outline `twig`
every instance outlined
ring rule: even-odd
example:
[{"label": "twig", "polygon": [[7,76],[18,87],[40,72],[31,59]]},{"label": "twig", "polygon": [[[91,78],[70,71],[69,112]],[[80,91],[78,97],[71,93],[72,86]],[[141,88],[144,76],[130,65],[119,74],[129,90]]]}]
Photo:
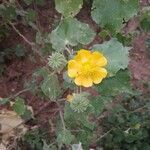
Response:
[{"label": "twig", "polygon": [[26,43],[30,45],[33,51],[40,57],[43,62],[47,63],[47,61],[45,59],[40,53],[37,48],[37,45],[35,43],[31,42],[18,30],[13,23],[9,22],[10,25],[19,36],[22,37],[22,38]]},{"label": "twig", "polygon": [[29,89],[25,89],[20,91],[19,92],[12,96],[8,97],[8,99],[12,99],[27,91],[29,91]]},{"label": "twig", "polygon": [[73,48],[72,50],[68,44],[66,46],[66,51],[70,54],[68,55],[73,55]]},{"label": "twig", "polygon": [[75,129],[69,131],[76,132],[85,132],[85,130],[79,129],[75,130]]},{"label": "twig", "polygon": [[22,34],[20,32],[14,25],[13,23],[9,22],[9,23],[11,26],[19,36],[23,38],[23,40],[27,43],[32,47],[35,46],[35,43],[31,42]]},{"label": "twig", "polygon": [[61,121],[62,121],[63,129],[66,130],[66,128],[64,120],[61,109],[59,108],[61,108],[58,102],[56,102],[57,105],[59,109],[59,113]]},{"label": "twig", "polygon": [[8,99],[7,102],[11,102],[10,101],[18,96],[23,93],[29,90],[30,89],[26,89],[22,90],[15,94],[7,98]]},{"label": "twig", "polygon": [[59,99],[56,101],[61,102],[66,101],[66,98],[61,98],[63,99]]},{"label": "twig", "polygon": [[66,129],[63,116],[62,113],[62,112],[63,111],[59,110],[61,120],[63,125],[63,129],[66,130]]},{"label": "twig", "polygon": [[18,0],[16,0],[16,3],[21,10],[24,11],[23,8],[20,4]]},{"label": "twig", "polygon": [[70,49],[66,46],[66,50],[69,54],[70,56],[71,54]]},{"label": "twig", "polygon": [[47,146],[50,148],[55,144],[58,142],[56,142],[57,141],[53,142]]},{"label": "twig", "polygon": [[82,86],[79,86],[79,90],[81,94],[82,91]]},{"label": "twig", "polygon": [[111,129],[105,133],[96,140],[97,143],[99,140],[100,140],[113,130],[114,129]]},{"label": "twig", "polygon": [[145,105],[132,111],[129,112],[132,113],[140,111],[148,106]]}]

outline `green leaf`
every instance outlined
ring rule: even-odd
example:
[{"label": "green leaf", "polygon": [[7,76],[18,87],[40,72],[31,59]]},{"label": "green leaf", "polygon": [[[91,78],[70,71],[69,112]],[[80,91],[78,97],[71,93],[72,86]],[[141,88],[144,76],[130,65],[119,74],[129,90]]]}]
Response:
[{"label": "green leaf", "polygon": [[55,101],[57,97],[59,97],[61,93],[61,90],[57,76],[54,74],[50,74],[52,75],[47,76],[47,78],[45,78],[41,86],[41,88],[43,92],[45,95],[46,96],[52,100]]},{"label": "green leaf", "polygon": [[35,3],[40,6],[43,6],[45,4],[45,0],[35,0]]},{"label": "green leaf", "polygon": [[65,103],[64,113],[64,117],[65,123],[66,123],[68,127],[75,127],[78,122],[76,121],[77,119],[76,115],[72,109],[71,108],[69,103]]},{"label": "green leaf", "polygon": [[9,102],[9,98],[0,98],[0,105],[4,105],[8,103]]},{"label": "green leaf", "polygon": [[72,17],[76,15],[80,10],[81,9],[83,4],[83,0],[55,0],[55,4],[56,10],[60,13],[65,17]]},{"label": "green leaf", "polygon": [[119,31],[123,26],[123,18],[126,22],[127,21],[131,18],[138,13],[139,7],[139,1],[137,0],[94,0],[93,3],[92,9],[92,13],[91,14],[94,21],[102,27],[103,27],[110,30],[111,31]]},{"label": "green leaf", "polygon": [[74,137],[71,133],[70,131],[65,129],[66,130],[61,131],[58,135],[57,138],[57,142],[60,144],[69,144],[73,141]]},{"label": "green leaf", "polygon": [[75,113],[73,109],[71,108],[70,104],[66,103],[65,105],[64,118],[66,123],[68,127],[75,128],[80,126],[85,127],[91,130],[93,130],[95,126],[95,124],[89,120],[89,117],[92,113],[93,115],[93,108],[92,110],[90,105],[86,110],[86,111],[78,113]]},{"label": "green leaf", "polygon": [[92,97],[92,101],[91,99],[90,103],[94,108],[95,113],[94,111],[95,116],[99,116],[100,114],[100,112],[101,114],[104,108],[106,106],[104,105],[111,101],[111,98],[107,96],[99,96],[97,97]]},{"label": "green leaf", "polygon": [[87,116],[82,116],[81,122],[83,125],[85,127],[91,130],[94,130],[95,124],[92,122],[90,122]]},{"label": "green leaf", "polygon": [[32,114],[33,110],[31,111],[32,108],[30,108],[26,105],[25,104],[24,99],[23,99],[19,97],[18,96],[15,100],[15,102],[12,106],[13,110],[19,115],[20,115],[22,119],[27,120],[31,119],[32,117],[33,119],[33,112]]},{"label": "green leaf", "polygon": [[29,120],[29,119],[33,118],[33,114],[32,114],[31,110],[26,107],[24,114],[21,115],[21,118],[25,120]]},{"label": "green leaf", "polygon": [[130,48],[129,47],[125,47],[121,44],[123,43],[118,42],[117,39],[114,38],[107,42],[102,43],[104,44],[97,44],[92,47],[94,48],[92,49],[97,50],[103,53],[106,58],[107,58],[108,64],[106,68],[108,72],[109,77],[110,76],[114,76],[120,69],[124,69],[127,68],[129,59],[129,52],[128,52]]},{"label": "green leaf", "polygon": [[37,32],[36,35],[36,39],[35,39],[37,44],[42,44],[43,42],[43,38],[41,33],[39,32]]},{"label": "green leaf", "polygon": [[67,89],[70,88],[68,89],[74,90],[75,86],[75,83],[73,81],[68,75],[67,71],[63,73],[63,81],[64,79],[63,86],[66,90]]},{"label": "green leaf", "polygon": [[116,76],[108,78],[102,81],[102,83],[97,86],[98,92],[103,96],[116,96],[117,94],[125,92],[126,93],[131,93],[131,89],[130,80],[129,72],[126,70],[120,70],[116,75]]},{"label": "green leaf", "polygon": [[120,43],[121,42],[124,46],[128,46],[131,45],[132,37],[132,35],[128,34],[129,35],[124,35],[120,33],[118,33],[117,32],[116,37]]},{"label": "green leaf", "polygon": [[43,146],[44,132],[42,132],[42,130],[38,128],[34,129],[32,129],[27,132],[23,137],[23,141],[24,141],[31,147],[28,149],[32,148],[30,149],[37,150],[42,150]]},{"label": "green leaf", "polygon": [[35,22],[36,20],[36,12],[34,10],[30,9],[30,11],[29,9],[25,17],[25,18],[28,23],[31,22]]},{"label": "green leaf", "polygon": [[91,142],[93,139],[93,131],[91,130],[86,130],[88,129],[81,131],[76,134],[76,138],[78,142],[79,140],[82,144],[84,150],[89,150],[89,146]]},{"label": "green leaf", "polygon": [[24,1],[26,5],[28,5],[32,4],[32,0],[22,0]]},{"label": "green leaf", "polygon": [[141,28],[147,32],[150,31],[150,10],[148,10],[144,12],[144,15],[143,13],[140,19],[140,24]]},{"label": "green leaf", "polygon": [[150,110],[150,102],[147,102],[146,105],[145,105],[148,110]]},{"label": "green leaf", "polygon": [[25,53],[26,51],[22,45],[18,44],[15,49],[15,54],[18,58],[19,57],[25,56]]},{"label": "green leaf", "polygon": [[[4,25],[0,25],[0,42],[7,37],[9,33],[9,29],[8,26]],[[0,57],[1,57],[1,56],[0,55]]]},{"label": "green leaf", "polygon": [[99,34],[103,39],[103,40],[107,39],[105,38],[110,35],[109,31],[107,30],[102,30]]},{"label": "green leaf", "polygon": [[80,35],[76,34],[78,37],[77,36],[77,41],[81,44],[85,45],[88,44],[93,41],[93,40],[95,36],[95,32],[90,28],[88,24],[84,23],[82,23],[78,21],[78,26],[79,34]]},{"label": "green leaf", "polygon": [[[43,56],[47,56],[47,55],[51,54],[52,50],[53,52],[52,45],[53,44],[49,43],[45,43],[43,49],[42,47],[41,52]],[[50,40],[48,41],[50,42]]]},{"label": "green leaf", "polygon": [[6,21],[12,21],[10,20],[16,19],[17,16],[15,8],[12,6],[5,6],[2,4],[0,4],[0,16]]},{"label": "green leaf", "polygon": [[44,78],[44,79],[48,79],[46,78],[50,75],[49,74],[48,70],[44,67],[36,69],[34,73],[33,72],[33,77],[37,77],[40,76]]},{"label": "green leaf", "polygon": [[13,107],[14,111],[19,115],[23,115],[24,114],[26,110],[26,106],[24,102],[24,99],[17,97],[15,100],[15,102],[12,107]]},{"label": "green leaf", "polygon": [[53,49],[60,51],[66,49],[66,45],[76,46],[78,43],[85,44],[83,45],[90,43],[94,39],[95,33],[88,25],[88,24],[83,23],[78,21],[77,19],[73,18],[67,18],[62,20],[59,25],[56,29],[52,31],[51,36],[51,41]]}]

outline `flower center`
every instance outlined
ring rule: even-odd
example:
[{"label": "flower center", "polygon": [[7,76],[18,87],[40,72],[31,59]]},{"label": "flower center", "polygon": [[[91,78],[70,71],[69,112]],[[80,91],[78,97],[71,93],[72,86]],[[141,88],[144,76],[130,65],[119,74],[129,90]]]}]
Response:
[{"label": "flower center", "polygon": [[92,74],[92,70],[93,70],[91,65],[88,63],[86,63],[82,65],[82,68],[81,73],[85,75],[91,75]]}]

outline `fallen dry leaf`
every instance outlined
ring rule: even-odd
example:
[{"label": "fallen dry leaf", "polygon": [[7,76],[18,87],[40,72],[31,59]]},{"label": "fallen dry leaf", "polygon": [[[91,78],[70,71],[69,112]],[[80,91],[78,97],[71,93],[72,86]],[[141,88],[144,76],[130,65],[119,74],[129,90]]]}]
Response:
[{"label": "fallen dry leaf", "polygon": [[0,146],[0,150],[7,150],[5,145],[1,143]]},{"label": "fallen dry leaf", "polygon": [[3,143],[7,144],[9,143],[9,139],[15,137],[15,138],[18,137],[23,134],[27,131],[27,129],[23,123],[23,120],[13,111],[4,110],[0,110],[0,134],[2,135],[1,139],[2,138]]}]

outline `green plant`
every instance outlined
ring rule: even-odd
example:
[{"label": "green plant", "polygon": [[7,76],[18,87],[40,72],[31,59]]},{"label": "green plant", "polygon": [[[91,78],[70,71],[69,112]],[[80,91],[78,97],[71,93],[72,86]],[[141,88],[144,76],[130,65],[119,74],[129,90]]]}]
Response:
[{"label": "green plant", "polygon": [[119,149],[117,150],[125,149],[129,150],[136,149],[147,150],[150,148],[149,137],[150,128],[149,127],[150,123],[149,118],[149,100],[141,95],[136,95],[132,94],[134,95],[128,95],[124,96],[123,101],[119,103],[111,110],[110,115],[103,120],[103,130],[108,134],[105,134],[105,136],[98,139],[98,143],[105,149]]},{"label": "green plant", "polygon": [[[132,88],[130,82],[130,74],[128,70],[129,54],[130,47],[128,47],[132,37],[130,34],[126,36],[120,31],[125,25],[124,23],[139,13],[139,0],[93,0],[89,2],[92,6],[91,11],[91,16],[93,20],[102,30],[99,35],[103,38],[104,42],[100,44],[91,44],[97,35],[91,26],[82,20],[77,19],[76,15],[79,13],[85,1],[81,0],[55,0],[55,9],[60,13],[61,17],[57,26],[50,32],[44,33],[39,24],[38,19],[38,14],[36,7],[32,8],[31,5],[35,6],[44,5],[45,1],[39,0],[23,0],[25,7],[21,7],[13,1],[4,1],[0,6],[1,17],[4,25],[8,25],[30,46],[34,53],[39,59],[43,66],[34,72],[31,83],[27,85],[27,90],[31,90],[35,93],[41,94],[49,103],[54,102],[58,109],[59,118],[57,119],[55,143],[51,142],[47,143],[42,141],[43,137],[39,131],[28,132],[23,138],[31,145],[32,149],[46,149],[46,147],[50,148],[49,144],[59,149],[63,148],[70,149],[75,149],[76,147],[80,149],[88,149],[94,138],[96,134],[97,124],[96,117],[100,116],[104,109],[118,96],[124,94],[132,94]],[[110,116],[110,120],[108,119],[107,129],[110,128],[110,124],[115,124],[109,134],[103,140],[109,142],[108,148],[110,149],[123,148],[121,147],[127,144],[121,145],[124,140],[132,143],[139,140],[141,134],[145,132],[145,128],[137,132],[136,128],[140,128],[142,120],[138,121],[130,127],[128,135],[124,132],[126,125],[118,129],[116,126],[121,126],[123,122],[125,123],[129,122],[132,123],[132,119],[137,118],[141,118],[142,116],[134,116],[134,113],[128,114],[126,108],[121,107],[120,113],[125,110],[125,118],[117,118],[114,114]],[[20,116],[28,121],[33,115],[23,99],[21,98],[16,98],[18,95],[17,96],[5,98],[1,100],[1,104],[13,104],[12,107]],[[36,33],[34,41],[31,41],[25,37],[17,27],[18,23],[33,28]],[[22,58],[26,54],[24,49],[20,44],[16,46],[15,55]],[[147,25],[148,20],[146,15],[141,20],[141,26],[144,30],[147,29]],[[93,95],[86,91],[86,86],[98,92],[97,96]],[[40,83],[36,84],[36,79],[39,77],[43,77]],[[70,93],[70,100],[67,100],[65,93]],[[117,136],[115,143],[112,143],[112,137]],[[131,131],[135,132],[136,137],[130,136]],[[4,59],[4,53],[1,54],[0,61]],[[105,41],[106,37],[110,37],[110,39]],[[88,45],[88,50],[83,49]],[[21,22],[17,21],[20,16]],[[107,148],[106,143],[102,145]],[[147,140],[147,136],[142,139]],[[4,33],[1,29],[0,33]],[[80,50],[76,48],[80,46]]]},{"label": "green plant", "polygon": [[40,150],[43,148],[43,143],[44,135],[42,131],[43,130],[38,129],[34,129],[34,130],[29,131],[24,135],[23,140],[24,141],[31,146],[28,148],[35,150],[33,149]]},{"label": "green plant", "polygon": [[141,17],[140,15],[140,25],[143,30],[148,32],[149,30],[150,32],[150,26],[149,28],[150,20],[149,22],[150,18],[150,10],[144,10],[142,13]]}]

